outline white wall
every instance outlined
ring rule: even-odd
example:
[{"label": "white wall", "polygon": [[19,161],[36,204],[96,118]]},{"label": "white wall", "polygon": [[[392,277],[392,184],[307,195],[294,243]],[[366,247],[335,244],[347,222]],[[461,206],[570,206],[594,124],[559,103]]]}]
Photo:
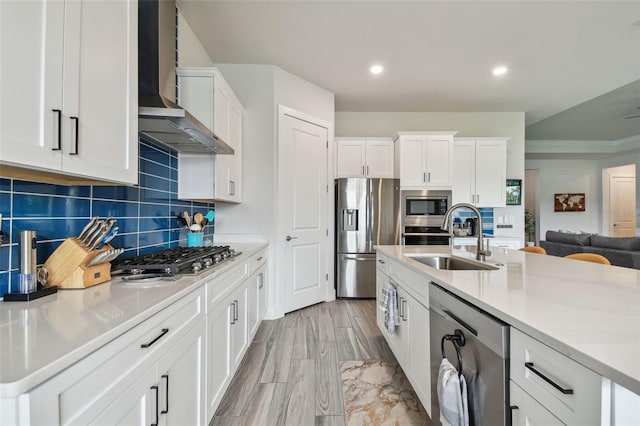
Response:
[{"label": "white wall", "polygon": [[[538,196],[540,212],[538,222],[540,237],[543,241],[547,230],[567,230],[577,232],[581,231],[595,233],[600,233],[602,196],[601,191],[601,169],[597,160],[526,160],[526,168],[539,170],[539,192]],[[586,193],[586,198],[585,212],[554,212],[554,193]]]},{"label": "white wall", "polygon": [[[507,179],[524,179],[524,134],[525,124],[523,112],[336,112],[335,116],[336,124],[336,136],[341,137],[374,136],[391,136],[398,131],[422,131],[453,130],[458,131],[457,137],[493,137],[503,136],[510,137],[507,148]],[[514,229],[494,228],[494,233],[498,236],[507,236],[521,238],[524,242],[524,209],[522,205],[494,209],[494,215],[505,215],[514,217]]]},{"label": "white wall", "polygon": [[178,13],[178,63],[180,67],[209,67],[213,66],[213,63],[206,52],[203,46],[181,14],[182,13]]}]

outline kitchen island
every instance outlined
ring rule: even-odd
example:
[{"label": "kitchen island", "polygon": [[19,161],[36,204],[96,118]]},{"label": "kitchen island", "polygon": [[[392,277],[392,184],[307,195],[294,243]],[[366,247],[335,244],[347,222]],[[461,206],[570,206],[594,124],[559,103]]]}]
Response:
[{"label": "kitchen island", "polygon": [[[428,288],[431,281],[464,300],[510,325],[512,329],[512,337],[519,332],[549,347],[592,372],[631,391],[636,398],[640,391],[640,271],[506,249],[496,248],[484,263],[496,266],[496,270],[445,270],[429,267],[406,255],[414,253],[425,253],[451,255],[471,260],[475,259],[474,247],[452,248],[448,246],[378,246],[379,260],[388,263],[389,276],[394,279],[393,269],[403,268],[421,277],[420,288],[413,284],[414,295],[428,309]],[[601,411],[603,423],[608,409],[603,402]],[[603,380],[603,400],[608,397]],[[512,365],[516,355],[512,352]]]}]

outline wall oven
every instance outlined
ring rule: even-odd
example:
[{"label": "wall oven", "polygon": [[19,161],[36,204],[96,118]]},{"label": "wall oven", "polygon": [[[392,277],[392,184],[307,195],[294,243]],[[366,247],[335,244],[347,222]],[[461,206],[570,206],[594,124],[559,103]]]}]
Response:
[{"label": "wall oven", "polygon": [[406,190],[401,192],[402,243],[404,245],[448,245],[450,242],[450,234],[440,229],[444,221],[444,217],[446,212],[451,205],[451,191]]}]

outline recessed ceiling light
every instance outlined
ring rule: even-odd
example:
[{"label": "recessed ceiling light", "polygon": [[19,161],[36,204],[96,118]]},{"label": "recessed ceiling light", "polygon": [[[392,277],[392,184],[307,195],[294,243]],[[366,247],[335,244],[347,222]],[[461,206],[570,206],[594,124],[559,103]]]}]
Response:
[{"label": "recessed ceiling light", "polygon": [[370,71],[373,74],[379,74],[383,72],[384,68],[382,65],[378,64],[371,66]]},{"label": "recessed ceiling light", "polygon": [[507,73],[508,69],[506,66],[497,66],[499,67],[495,67],[492,72],[494,76],[501,76]]}]

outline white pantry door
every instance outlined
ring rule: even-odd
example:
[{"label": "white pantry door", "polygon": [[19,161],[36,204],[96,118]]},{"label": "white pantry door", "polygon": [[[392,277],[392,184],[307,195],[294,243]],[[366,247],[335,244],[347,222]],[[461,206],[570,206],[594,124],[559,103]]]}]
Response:
[{"label": "white pantry door", "polygon": [[327,295],[328,275],[328,203],[327,179],[328,167],[328,129],[285,113],[280,123],[279,166],[279,198],[280,232],[278,244],[282,254],[280,264],[282,268],[280,276],[284,290],[284,312],[290,312],[325,300]]},{"label": "white pantry door", "polygon": [[610,235],[614,237],[627,237],[636,235],[636,181],[635,177],[619,177],[613,176],[610,181],[610,204],[611,220]]}]

